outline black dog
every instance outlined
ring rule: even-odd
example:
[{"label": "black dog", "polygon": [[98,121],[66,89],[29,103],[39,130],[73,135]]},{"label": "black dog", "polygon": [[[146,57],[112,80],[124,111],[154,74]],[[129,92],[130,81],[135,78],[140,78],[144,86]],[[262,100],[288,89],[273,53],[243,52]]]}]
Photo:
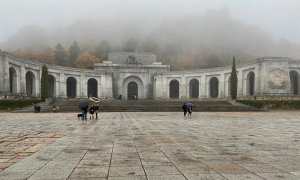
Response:
[{"label": "black dog", "polygon": [[82,118],[82,114],[80,113],[81,114],[77,114],[78,119],[81,118]]}]

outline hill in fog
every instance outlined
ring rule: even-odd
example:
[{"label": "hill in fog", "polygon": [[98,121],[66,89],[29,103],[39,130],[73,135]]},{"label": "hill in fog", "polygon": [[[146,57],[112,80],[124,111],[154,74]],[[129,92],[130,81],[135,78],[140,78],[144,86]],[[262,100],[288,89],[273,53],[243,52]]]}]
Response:
[{"label": "hill in fog", "polygon": [[47,29],[37,25],[28,25],[19,30],[17,33],[10,37],[1,45],[2,49],[12,52],[19,49],[29,49],[38,50],[49,47],[53,48],[56,44],[60,43],[67,48],[75,41],[77,41],[82,52],[87,51],[94,52],[97,45],[103,40],[108,41],[111,47],[111,51],[125,51],[152,52],[158,55],[159,60],[172,65],[172,69],[184,69],[201,68],[221,66],[231,64],[233,54],[239,63],[247,62],[257,57],[266,56],[284,56],[294,58],[300,58],[300,45],[290,43],[286,40],[275,41],[270,34],[255,26],[246,24],[231,18],[227,9],[211,10],[201,15],[193,15],[181,17],[166,17],[162,20],[151,16],[137,17],[116,17],[104,18],[96,20],[79,20],[65,27]]}]

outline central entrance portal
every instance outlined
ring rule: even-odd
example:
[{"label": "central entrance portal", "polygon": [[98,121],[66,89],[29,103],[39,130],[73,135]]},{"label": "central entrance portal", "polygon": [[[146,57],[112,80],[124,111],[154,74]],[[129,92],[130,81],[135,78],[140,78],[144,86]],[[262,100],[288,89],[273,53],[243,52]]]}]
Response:
[{"label": "central entrance portal", "polygon": [[131,82],[128,84],[128,88],[127,90],[128,94],[127,97],[130,98],[135,98],[133,97],[138,98],[138,86],[136,82]]},{"label": "central entrance portal", "polygon": [[123,99],[131,99],[129,100],[138,99],[144,99],[145,97],[144,92],[144,88],[143,81],[137,76],[127,76],[129,77],[125,78],[122,84],[122,90],[121,94]]}]

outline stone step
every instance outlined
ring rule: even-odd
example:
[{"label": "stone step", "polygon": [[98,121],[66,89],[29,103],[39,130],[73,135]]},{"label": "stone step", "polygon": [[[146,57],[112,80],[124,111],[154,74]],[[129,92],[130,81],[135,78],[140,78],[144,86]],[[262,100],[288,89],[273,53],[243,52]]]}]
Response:
[{"label": "stone step", "polygon": [[[101,112],[157,112],[176,112],[181,111],[181,107],[184,101],[174,101],[142,100],[136,100],[132,101],[124,100],[104,100],[99,103],[99,107]],[[259,109],[243,105],[231,103],[226,101],[191,101],[193,104],[193,112],[216,111],[259,111]],[[63,100],[58,100],[51,104],[41,104],[41,112],[51,112],[54,104],[59,107],[61,112],[79,112],[81,111],[78,106],[81,100],[79,99],[61,99]],[[33,106],[31,107],[22,109],[18,112],[33,112]]]}]

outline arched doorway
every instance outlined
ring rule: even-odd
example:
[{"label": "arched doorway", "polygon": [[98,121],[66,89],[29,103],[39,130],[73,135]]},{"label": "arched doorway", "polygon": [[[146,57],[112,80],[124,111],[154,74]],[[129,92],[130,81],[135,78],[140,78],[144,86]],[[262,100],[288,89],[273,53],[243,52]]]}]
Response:
[{"label": "arched doorway", "polygon": [[52,98],[56,96],[55,91],[56,87],[55,82],[56,80],[54,76],[52,75],[48,75],[48,97],[51,97]]},{"label": "arched doorway", "polygon": [[[122,86],[122,95],[121,93],[123,99],[127,99],[132,97],[128,96],[130,94],[134,94],[140,99],[144,99],[145,97],[144,90],[144,86],[143,82],[141,78],[137,76],[128,76],[128,77],[124,79]],[[136,83],[137,87],[137,92],[135,92],[136,87],[135,89],[134,85],[135,86],[132,82]],[[132,92],[127,92],[130,90]],[[131,84],[131,85],[128,84],[132,83]]]},{"label": "arched doorway", "polygon": [[219,86],[219,82],[217,78],[215,77],[214,77],[210,79],[210,83],[208,84],[210,84],[209,88],[210,86],[210,92],[209,90],[210,94],[210,97],[213,98],[217,98],[218,96],[219,87],[217,86]]},{"label": "arched doorway", "polygon": [[9,70],[9,92],[12,93],[17,93],[17,75],[16,70],[12,67],[10,67]]},{"label": "arched doorway", "polygon": [[98,97],[98,83],[96,79],[92,78],[91,77],[88,81],[88,85],[87,92],[88,97]]},{"label": "arched doorway", "polygon": [[35,85],[35,76],[33,72],[29,71],[26,74],[26,92],[27,96],[31,97],[34,96],[35,96],[35,90],[36,86]]},{"label": "arched doorway", "polygon": [[290,77],[291,89],[291,94],[294,95],[299,95],[299,73],[296,71],[292,71],[289,73]]},{"label": "arched doorway", "polygon": [[172,80],[171,82],[170,80],[169,89],[169,94],[170,98],[179,98],[179,82],[176,80]]},{"label": "arched doorway", "polygon": [[127,90],[127,96],[128,98],[132,98],[134,97],[138,98],[138,86],[136,82],[132,81],[133,82],[128,83]]},{"label": "arched doorway", "polygon": [[76,89],[77,86],[77,82],[75,78],[73,77],[69,77],[67,80],[67,88],[66,86],[67,90],[67,97],[70,98],[75,98],[76,96],[77,87]]},{"label": "arched doorway", "polygon": [[190,98],[198,98],[199,96],[199,81],[196,79],[192,79],[191,81],[190,79],[189,86],[189,94]]},{"label": "arched doorway", "polygon": [[254,95],[255,81],[255,75],[253,71],[252,71],[248,73],[246,81],[246,95],[250,95],[252,96]]}]

